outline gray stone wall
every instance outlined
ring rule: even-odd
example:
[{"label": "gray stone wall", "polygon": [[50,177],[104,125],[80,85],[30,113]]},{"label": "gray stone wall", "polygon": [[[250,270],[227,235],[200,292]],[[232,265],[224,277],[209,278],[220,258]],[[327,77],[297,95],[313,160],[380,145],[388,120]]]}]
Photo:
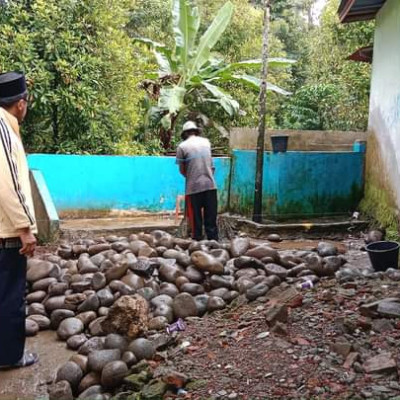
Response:
[{"label": "gray stone wall", "polygon": [[[291,151],[352,151],[353,143],[357,140],[367,140],[368,134],[364,132],[320,131],[303,131],[281,130],[268,130],[265,136],[265,151],[271,150],[271,145],[270,136],[282,134],[289,135],[288,150]],[[233,128],[230,134],[230,149],[254,150],[256,147],[258,133],[256,128]]]}]

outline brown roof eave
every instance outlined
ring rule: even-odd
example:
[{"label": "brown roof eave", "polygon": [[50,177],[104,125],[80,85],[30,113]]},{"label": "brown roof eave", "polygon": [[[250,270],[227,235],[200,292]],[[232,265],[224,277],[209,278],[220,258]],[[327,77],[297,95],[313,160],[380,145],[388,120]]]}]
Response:
[{"label": "brown roof eave", "polygon": [[353,5],[354,5],[355,1],[356,0],[342,0],[341,4],[340,4],[338,12],[339,14],[340,22],[343,22],[350,10]]},{"label": "brown roof eave", "polygon": [[372,63],[373,57],[373,46],[371,45],[359,49],[357,50],[346,59],[350,60],[360,62]]},{"label": "brown roof eave", "polygon": [[348,23],[362,21],[367,21],[372,20],[374,19],[376,15],[374,12],[374,14],[368,13],[370,14],[361,14],[360,12],[360,14],[349,16],[340,20],[340,22],[344,23]]},{"label": "brown roof eave", "polygon": [[342,0],[338,10],[340,22],[345,23],[349,22],[362,21],[374,19],[377,13],[384,4],[386,0],[376,0],[371,3],[363,3],[363,0]]}]

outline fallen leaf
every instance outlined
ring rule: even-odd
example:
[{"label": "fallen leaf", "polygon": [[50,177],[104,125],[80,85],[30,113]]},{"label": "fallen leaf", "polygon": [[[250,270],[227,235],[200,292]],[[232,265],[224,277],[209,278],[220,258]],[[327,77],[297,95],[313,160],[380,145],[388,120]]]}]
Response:
[{"label": "fallen leaf", "polygon": [[299,345],[310,345],[310,343],[307,339],[300,337],[296,337],[293,339],[294,343],[295,343]]},{"label": "fallen leaf", "polygon": [[191,353],[196,352],[199,348],[199,346],[191,346],[186,349],[189,353]]},{"label": "fallen leaf", "polygon": [[211,352],[207,352],[207,357],[212,360],[215,360],[216,358],[216,357],[215,353]]}]

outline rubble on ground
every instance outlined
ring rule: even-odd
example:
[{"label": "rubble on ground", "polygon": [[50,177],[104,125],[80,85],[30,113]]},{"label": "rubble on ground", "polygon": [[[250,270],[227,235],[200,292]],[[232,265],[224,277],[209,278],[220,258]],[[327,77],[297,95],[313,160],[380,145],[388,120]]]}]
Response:
[{"label": "rubble on ground", "polygon": [[[375,349],[372,343],[364,349],[363,340],[375,339],[375,331],[390,334],[397,332],[396,318],[400,316],[400,299],[397,295],[365,298],[370,284],[384,279],[393,284],[397,279],[396,270],[376,274],[369,265],[352,265],[331,242],[322,242],[313,251],[295,250],[277,250],[270,244],[239,236],[228,242],[204,241],[198,242],[176,238],[162,230],[126,237],[110,237],[94,240],[86,239],[60,245],[57,254],[45,254],[28,262],[27,335],[35,335],[39,330],[52,329],[78,354],[57,370],[53,384],[49,386],[50,399],[74,397],[96,399],[154,399],[176,395],[191,398],[258,398],[267,384],[269,396],[336,398],[347,390],[350,384],[375,374],[397,378],[397,354],[392,347]],[[236,351],[246,343],[248,347],[243,359],[256,352],[255,365],[247,368],[254,372],[255,386],[251,386],[252,374],[242,373],[251,381],[242,388],[237,384],[240,371]],[[329,381],[334,370],[340,375],[334,385],[318,381],[312,383],[313,375],[321,367]],[[165,328],[179,318],[186,319],[187,331],[167,334]],[[219,388],[209,389],[210,373],[216,374],[218,369],[222,377]],[[265,373],[264,363],[279,366],[279,359],[285,359],[285,366],[280,370]],[[397,395],[396,389],[389,385],[379,396]],[[204,376],[191,363],[194,357],[199,360]],[[299,373],[304,365],[309,369],[309,380]],[[273,235],[270,242],[280,243],[279,236]],[[311,330],[319,339],[301,332]],[[216,363],[220,352],[224,353],[223,361]],[[348,378],[341,378],[344,369]],[[379,392],[372,387],[372,396]],[[344,309],[349,302],[352,308]],[[301,286],[306,281],[311,286]]]}]

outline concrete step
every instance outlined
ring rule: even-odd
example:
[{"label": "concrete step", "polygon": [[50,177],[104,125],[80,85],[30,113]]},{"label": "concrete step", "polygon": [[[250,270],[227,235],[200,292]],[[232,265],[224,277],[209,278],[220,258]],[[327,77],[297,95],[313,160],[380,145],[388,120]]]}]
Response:
[{"label": "concrete step", "polygon": [[66,219],[61,221],[60,228],[60,239],[73,240],[85,238],[89,238],[112,235],[121,236],[128,236],[133,233],[146,232],[160,229],[171,233],[175,233],[181,222],[181,218],[177,219],[167,216],[154,215],[156,216],[113,218],[102,218],[80,219]]}]

